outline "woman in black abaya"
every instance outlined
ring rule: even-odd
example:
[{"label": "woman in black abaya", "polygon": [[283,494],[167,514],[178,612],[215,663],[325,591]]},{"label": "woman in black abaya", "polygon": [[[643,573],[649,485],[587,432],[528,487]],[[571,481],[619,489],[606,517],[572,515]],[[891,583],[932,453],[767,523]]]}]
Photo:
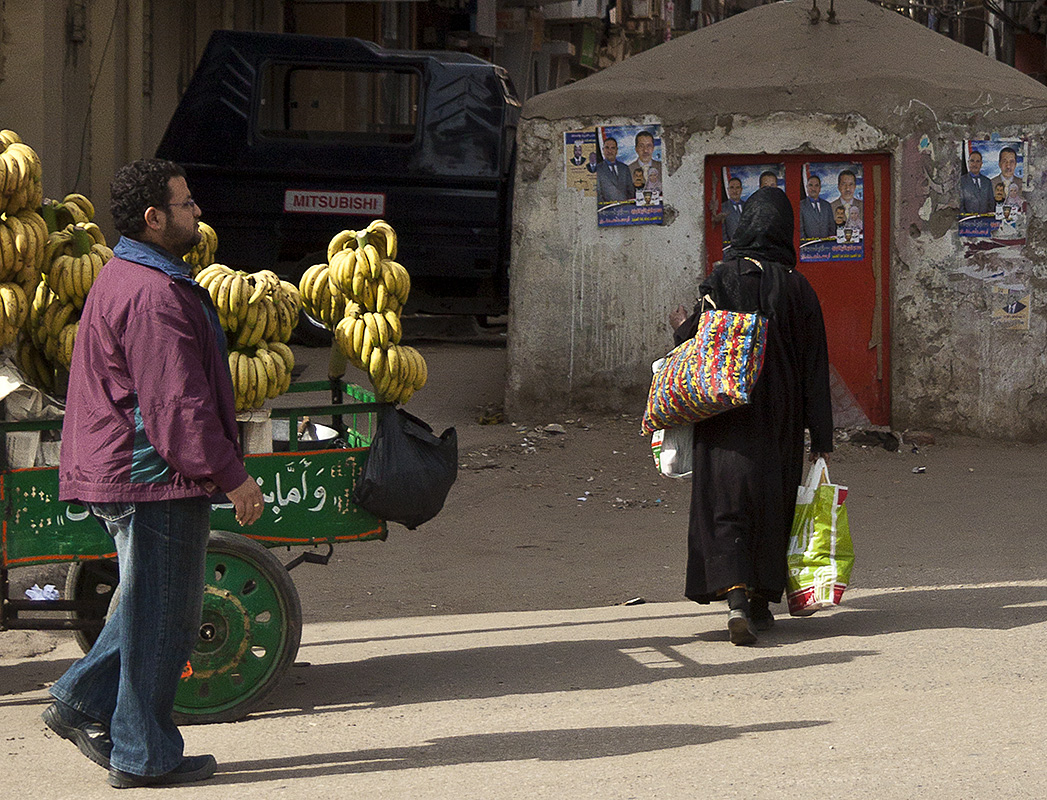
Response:
[{"label": "woman in black abaya", "polygon": [[[821,309],[816,293],[803,275],[795,271],[796,258],[793,242],[793,209],[784,191],[767,187],[754,193],[746,203],[730,249],[700,287],[700,298],[709,295],[719,309],[750,312],[759,309],[769,317],[764,365],[749,403],[696,424],[685,596],[701,604],[727,598],[729,639],[736,644],[754,644],[758,630],[769,629],[775,620],[767,604],[780,602],[786,585],[786,551],[798,486],[802,478],[805,427],[811,434],[811,460],[832,451],[832,423],[827,348]],[[682,306],[670,315],[677,344],[695,335],[701,308],[701,300],[689,317]]]}]

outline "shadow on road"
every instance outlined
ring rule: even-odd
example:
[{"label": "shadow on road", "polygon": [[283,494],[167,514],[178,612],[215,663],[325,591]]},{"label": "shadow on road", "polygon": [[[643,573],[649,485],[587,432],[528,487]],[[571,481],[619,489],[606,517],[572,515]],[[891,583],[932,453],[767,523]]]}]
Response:
[{"label": "shadow on road", "polygon": [[499,646],[390,655],[353,662],[292,667],[290,674],[252,718],[279,717],[344,710],[346,706],[385,707],[456,700],[576,691],[613,689],[654,683],[662,680],[711,678],[723,675],[756,674],[849,662],[862,656],[875,655],[875,651],[851,651],[753,657],[753,651],[733,650],[736,660],[711,664],[699,663],[684,652],[694,650],[695,638],[645,638],[614,640],[592,640]]},{"label": "shadow on road", "polygon": [[369,749],[292,757],[224,763],[212,783],[232,784],[469,764],[526,760],[570,761],[628,755],[699,745],[738,738],[744,735],[783,730],[796,730],[826,725],[827,721],[800,720],[743,726],[711,726],[672,724],[491,733],[439,738],[419,746]]},{"label": "shadow on road", "polygon": [[783,643],[840,636],[870,636],[928,630],[967,629],[974,630],[1009,630],[1047,622],[1047,586],[1010,586],[988,587],[972,587],[889,591],[849,599],[846,595],[840,611],[801,620],[791,620],[775,629],[782,631],[778,641]]}]

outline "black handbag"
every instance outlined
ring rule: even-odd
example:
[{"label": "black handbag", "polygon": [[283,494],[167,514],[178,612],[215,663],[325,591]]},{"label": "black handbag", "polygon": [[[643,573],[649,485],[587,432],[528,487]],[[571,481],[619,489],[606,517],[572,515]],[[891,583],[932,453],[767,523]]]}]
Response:
[{"label": "black handbag", "polygon": [[379,411],[377,428],[369,449],[368,459],[353,491],[353,502],[381,519],[399,523],[413,530],[439,513],[457,476],[457,434],[453,427],[446,430],[438,438],[427,423],[401,409],[389,407]]}]

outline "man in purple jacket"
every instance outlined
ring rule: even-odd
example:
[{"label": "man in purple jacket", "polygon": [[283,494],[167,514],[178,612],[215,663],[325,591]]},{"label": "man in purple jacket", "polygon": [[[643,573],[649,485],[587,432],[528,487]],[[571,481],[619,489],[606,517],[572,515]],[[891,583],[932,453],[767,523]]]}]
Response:
[{"label": "man in purple jacket", "polygon": [[90,291],[80,321],[70,373],[60,461],[60,499],[85,505],[114,539],[119,560],[120,600],[90,652],[75,663],[51,689],[55,701],[42,715],[48,726],[109,772],[109,784],[118,788],[186,783],[210,778],[217,768],[213,755],[184,756],[182,738],[171,717],[179,678],[198,636],[204,586],[211,497],[223,492],[233,504],[239,524],[252,525],[263,513],[262,491],[245,470],[240,450],[224,334],[208,293],[196,284],[182,258],[200,239],[200,210],[190,195],[183,169],[171,162],[152,159],[133,162],[119,170],[111,186],[113,224],[123,236]]}]

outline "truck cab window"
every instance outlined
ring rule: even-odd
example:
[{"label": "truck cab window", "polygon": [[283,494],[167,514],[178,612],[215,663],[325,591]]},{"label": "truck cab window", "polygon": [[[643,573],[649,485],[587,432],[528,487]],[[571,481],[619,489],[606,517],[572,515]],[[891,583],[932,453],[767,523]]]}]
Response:
[{"label": "truck cab window", "polygon": [[258,130],[262,135],[271,138],[350,141],[361,144],[408,144],[415,140],[417,130],[419,75],[412,71],[366,70],[278,64],[264,66]]}]

